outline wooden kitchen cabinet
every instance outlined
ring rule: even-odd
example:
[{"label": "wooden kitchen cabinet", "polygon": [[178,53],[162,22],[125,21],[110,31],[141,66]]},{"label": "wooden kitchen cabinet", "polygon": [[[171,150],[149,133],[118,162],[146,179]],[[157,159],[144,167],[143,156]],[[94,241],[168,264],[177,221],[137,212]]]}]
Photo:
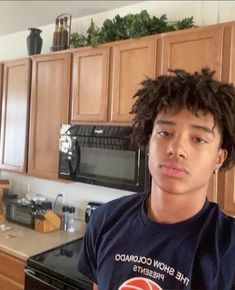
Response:
[{"label": "wooden kitchen cabinet", "polygon": [[131,123],[132,117],[129,113],[132,107],[134,94],[137,90],[141,81],[147,76],[152,77],[155,75],[156,67],[156,49],[157,41],[155,36],[131,40],[114,42],[108,45],[102,45],[96,48],[78,49],[73,55],[72,90],[72,112],[71,121],[75,123],[78,122],[94,122]]},{"label": "wooden kitchen cabinet", "polygon": [[144,80],[147,77],[154,77],[156,73],[157,61],[156,63],[157,41],[157,37],[154,36],[126,41],[121,41],[116,44],[113,44],[112,49],[112,71],[111,94],[110,98],[111,100],[110,122],[118,122],[131,123],[133,116],[129,113],[135,100],[132,98],[140,86],[140,82]]},{"label": "wooden kitchen cabinet", "polygon": [[222,60],[223,36],[223,26],[219,25],[214,25],[209,27],[197,28],[190,29],[174,32],[170,32],[162,35],[161,42],[161,48],[160,50],[162,55],[161,62],[161,66],[158,67],[158,74],[164,74],[168,73],[168,69],[175,69],[180,68],[190,72],[199,71],[204,67],[208,67],[211,69],[216,71],[216,77],[221,80]]},{"label": "wooden kitchen cabinet", "polygon": [[23,290],[24,288],[24,270],[25,264],[26,263],[21,260],[10,255],[0,251],[0,289],[3,290]]},{"label": "wooden kitchen cabinet", "polygon": [[73,53],[72,87],[72,99],[71,118],[71,122],[77,122],[81,121],[90,122],[103,122],[107,121],[108,88],[109,76],[109,60],[110,48],[107,46],[96,48],[91,48],[79,49]]},{"label": "wooden kitchen cabinet", "polygon": [[30,100],[31,60],[29,58],[20,60],[4,62],[3,81],[2,101],[1,116],[1,130],[0,153],[0,168],[21,172],[26,172],[27,168],[28,128],[29,102]]},{"label": "wooden kitchen cabinet", "polygon": [[[223,173],[219,173],[218,188],[219,186],[218,193],[219,203],[221,204],[224,211],[228,214],[235,216],[235,167]],[[224,45],[226,48],[226,52],[224,56],[224,59],[222,75],[222,80],[226,81],[235,85],[235,25],[234,21],[231,25],[227,25],[224,29]]]},{"label": "wooden kitchen cabinet", "polygon": [[221,206],[223,209],[227,214],[235,216],[235,168],[234,168],[222,174],[221,175],[219,180],[220,184],[219,189],[220,190],[219,194],[220,196],[219,197]]},{"label": "wooden kitchen cabinet", "polygon": [[30,123],[29,140],[29,151],[28,174],[36,176],[51,179],[57,179],[58,173],[59,139],[61,123],[68,123],[69,117],[70,74],[71,68],[71,52],[66,52],[64,53],[56,53],[45,55],[32,56],[32,78],[31,101]]}]

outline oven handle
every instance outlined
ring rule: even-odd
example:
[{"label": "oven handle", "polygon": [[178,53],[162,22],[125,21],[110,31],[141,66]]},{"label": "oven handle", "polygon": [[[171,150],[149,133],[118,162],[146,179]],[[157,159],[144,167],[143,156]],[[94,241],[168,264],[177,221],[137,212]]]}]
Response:
[{"label": "oven handle", "polygon": [[50,287],[52,288],[50,289],[58,289],[53,287],[53,286],[46,282],[36,276],[34,271],[30,269],[24,269],[25,274],[41,283]]}]

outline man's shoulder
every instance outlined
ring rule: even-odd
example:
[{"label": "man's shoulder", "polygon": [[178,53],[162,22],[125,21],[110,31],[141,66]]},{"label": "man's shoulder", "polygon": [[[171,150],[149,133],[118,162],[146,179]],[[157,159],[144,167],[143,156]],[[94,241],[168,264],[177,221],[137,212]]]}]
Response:
[{"label": "man's shoulder", "polygon": [[209,209],[211,214],[213,214],[210,217],[213,221],[218,223],[221,227],[222,226],[226,225],[232,228],[235,228],[235,216],[230,215],[222,210],[218,204],[213,202],[209,202]]},{"label": "man's shoulder", "polygon": [[101,221],[107,221],[114,220],[120,217],[120,215],[127,215],[130,211],[132,212],[136,210],[140,210],[141,208],[142,203],[144,200],[147,194],[145,193],[134,193],[136,194],[132,194],[121,197],[110,201],[98,207],[95,211],[93,215],[93,220],[95,220],[95,223],[104,223]]},{"label": "man's shoulder", "polygon": [[120,205],[120,206],[134,202],[142,201],[145,198],[146,194],[147,193],[133,193],[135,194],[126,195],[112,200],[106,203],[104,206],[108,207],[112,207],[114,205]]},{"label": "man's shoulder", "polygon": [[97,209],[97,214],[99,213],[112,211],[112,212],[121,210],[120,209],[120,208],[124,208],[129,206],[133,206],[137,204],[141,204],[144,199],[146,195],[145,193],[134,193],[136,194],[132,194],[120,197],[112,200],[104,204]]},{"label": "man's shoulder", "polygon": [[220,208],[218,204],[212,203],[211,204],[211,215],[209,215],[210,225],[213,227],[210,227],[217,236],[218,236],[219,240],[221,239],[223,244],[228,243],[234,247],[235,245],[235,217],[229,215],[222,210]]},{"label": "man's shoulder", "polygon": [[235,217],[227,214],[223,212],[222,213],[222,217],[223,225],[229,229],[230,229],[234,239],[234,243],[235,241]]},{"label": "man's shoulder", "polygon": [[227,213],[222,209],[220,207],[218,204],[214,204],[218,209],[219,214],[218,215],[219,218],[221,223],[223,224],[227,224],[234,228],[235,226],[235,216],[233,216]]}]

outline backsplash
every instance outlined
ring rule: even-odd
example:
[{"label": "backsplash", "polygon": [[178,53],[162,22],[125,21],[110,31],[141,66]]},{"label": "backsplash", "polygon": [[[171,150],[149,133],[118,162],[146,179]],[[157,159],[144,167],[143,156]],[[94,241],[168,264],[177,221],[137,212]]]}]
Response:
[{"label": "backsplash", "polygon": [[16,194],[20,196],[25,196],[29,192],[35,195],[42,195],[48,198],[48,200],[52,201],[53,205],[58,194],[62,194],[63,198],[59,197],[57,200],[55,210],[56,212],[61,213],[61,209],[63,204],[76,207],[75,217],[76,225],[76,229],[79,229],[80,231],[84,231],[85,225],[85,209],[88,202],[93,201],[100,202],[104,203],[116,198],[126,195],[133,194],[133,192],[125,191],[116,189],[76,182],[63,182],[47,180],[25,175],[1,170],[0,175],[1,178],[8,179],[10,183],[10,192]]}]

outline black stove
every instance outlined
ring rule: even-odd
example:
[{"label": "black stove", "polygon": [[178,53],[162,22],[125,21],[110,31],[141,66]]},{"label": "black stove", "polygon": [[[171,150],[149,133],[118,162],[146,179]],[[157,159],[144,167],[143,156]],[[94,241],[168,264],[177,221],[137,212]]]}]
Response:
[{"label": "black stove", "polygon": [[51,250],[44,252],[28,258],[26,267],[25,268],[25,290],[43,290],[50,289],[77,290],[92,290],[92,282],[86,277],[77,270],[78,257],[83,239],[81,238],[74,241],[60,246]]}]

